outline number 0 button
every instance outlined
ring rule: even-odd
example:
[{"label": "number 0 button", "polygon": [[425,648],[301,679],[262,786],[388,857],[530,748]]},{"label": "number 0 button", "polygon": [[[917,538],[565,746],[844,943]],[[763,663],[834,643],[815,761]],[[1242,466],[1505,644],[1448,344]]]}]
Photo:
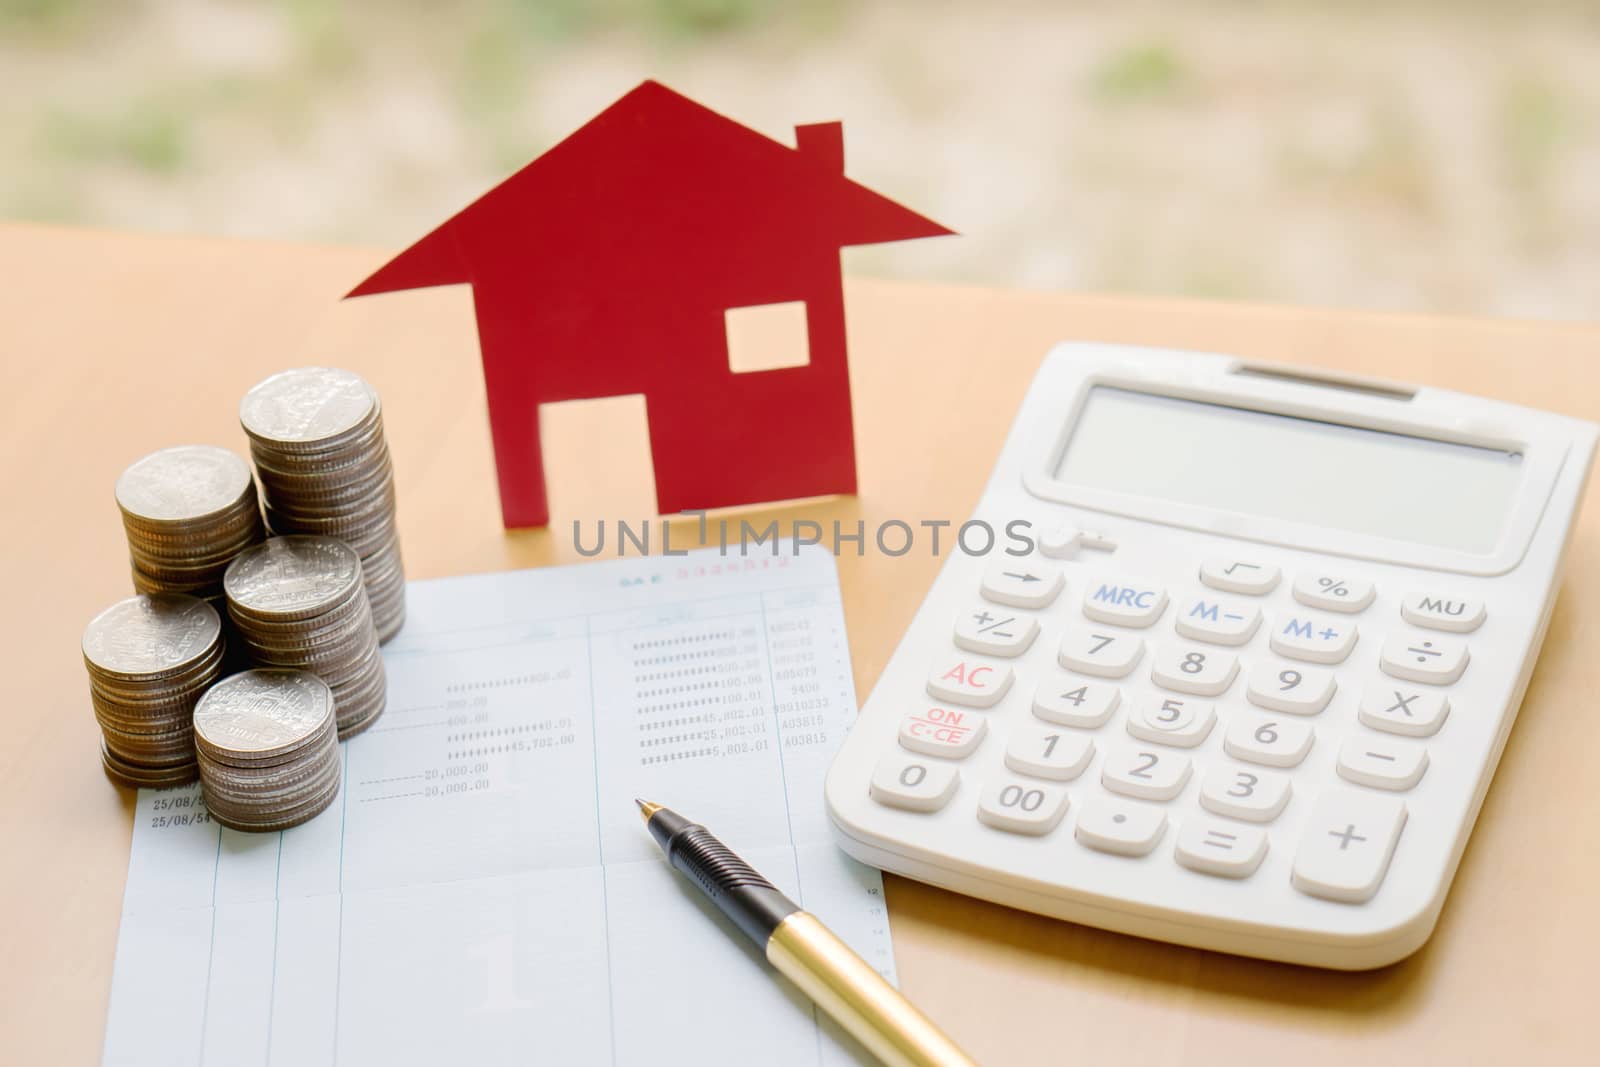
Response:
[{"label": "number 0 button", "polygon": [[959,772],[953,765],[895,754],[883,757],[875,767],[869,786],[870,795],[881,804],[910,811],[931,812],[941,809],[955,792],[959,779]]}]

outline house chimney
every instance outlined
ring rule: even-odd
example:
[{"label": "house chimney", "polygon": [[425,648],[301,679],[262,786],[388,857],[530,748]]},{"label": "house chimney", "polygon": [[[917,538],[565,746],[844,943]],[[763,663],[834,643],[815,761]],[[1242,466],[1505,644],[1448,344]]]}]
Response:
[{"label": "house chimney", "polygon": [[844,151],[842,131],[842,122],[835,121],[795,126],[797,150],[822,164],[828,170],[842,174],[844,167]]}]

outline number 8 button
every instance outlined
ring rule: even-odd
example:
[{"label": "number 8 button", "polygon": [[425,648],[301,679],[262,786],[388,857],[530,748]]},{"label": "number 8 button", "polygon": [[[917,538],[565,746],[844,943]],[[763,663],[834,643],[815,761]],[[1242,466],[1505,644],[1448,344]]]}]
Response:
[{"label": "number 8 button", "polygon": [[1237,660],[1232,654],[1212,649],[1201,650],[1176,646],[1166,646],[1159,651],[1152,665],[1152,679],[1157,685],[1170,690],[1197,695],[1215,696],[1224,692],[1231,684],[1237,672]]}]

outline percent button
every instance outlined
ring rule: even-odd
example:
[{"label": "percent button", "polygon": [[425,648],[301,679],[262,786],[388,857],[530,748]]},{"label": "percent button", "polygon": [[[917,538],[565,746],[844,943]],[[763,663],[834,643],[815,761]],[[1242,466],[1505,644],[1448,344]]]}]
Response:
[{"label": "percent button", "polygon": [[1325,610],[1344,613],[1357,613],[1366,609],[1374,600],[1375,592],[1372,582],[1351,575],[1313,572],[1298,575],[1293,585],[1293,597],[1301,604]]}]

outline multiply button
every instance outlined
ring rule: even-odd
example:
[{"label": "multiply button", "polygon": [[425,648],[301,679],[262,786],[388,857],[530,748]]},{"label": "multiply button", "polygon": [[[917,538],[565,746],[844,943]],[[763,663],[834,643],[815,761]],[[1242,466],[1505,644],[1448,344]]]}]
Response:
[{"label": "multiply button", "polygon": [[1413,634],[1397,633],[1390,636],[1383,646],[1380,657],[1380,667],[1384,673],[1396,678],[1428,684],[1440,685],[1453,683],[1461,676],[1467,664],[1469,653],[1464,642],[1439,636],[1425,637]]},{"label": "multiply button", "polygon": [[1382,883],[1407,816],[1403,802],[1394,798],[1346,789],[1327,789],[1321,793],[1305,826],[1304,834],[1293,862],[1292,882],[1299,891],[1321,898],[1346,903],[1360,903],[1370,899]]},{"label": "multiply button", "polygon": [[1053,602],[1064,586],[1064,579],[1059,568],[1010,559],[1000,559],[991,563],[986,570],[980,588],[981,595],[988,601],[1020,608],[1043,608]]},{"label": "multiply button", "polygon": [[1357,629],[1348,622],[1296,615],[1275,618],[1269,644],[1274,652],[1289,658],[1324,664],[1340,663],[1347,658],[1357,641]]},{"label": "multiply button", "polygon": [[1463,633],[1474,631],[1482,624],[1487,614],[1482,600],[1459,598],[1451,598],[1425,593],[1411,593],[1402,600],[1401,613],[1406,622],[1430,629]]},{"label": "multiply button", "polygon": [[975,750],[987,731],[988,725],[984,715],[973,711],[932,706],[911,712],[902,720],[899,732],[899,743],[907,750],[927,755],[956,759],[964,758]]},{"label": "multiply button", "polygon": [[957,646],[968,651],[1009,658],[1019,656],[1029,648],[1039,632],[1039,623],[1034,617],[1006,609],[982,606],[962,612],[957,618],[953,639]]},{"label": "multiply button", "polygon": [[1084,597],[1083,611],[1089,618],[1103,622],[1139,628],[1151,626],[1159,619],[1167,604],[1167,595],[1161,587],[1151,584],[1124,580],[1092,582]]},{"label": "multiply button", "polygon": [[1360,721],[1371,728],[1394,734],[1417,737],[1431,736],[1440,729],[1450,710],[1450,703],[1444,694],[1405,687],[1375,683],[1365,689],[1359,708]]},{"label": "multiply button", "polygon": [[1226,591],[1250,595],[1265,595],[1278,585],[1281,575],[1278,567],[1258,561],[1219,557],[1206,560],[1200,568],[1200,582],[1210,587]]},{"label": "multiply button", "polygon": [[1374,585],[1368,581],[1343,575],[1320,573],[1304,573],[1297,576],[1292,590],[1295,601],[1308,606],[1343,613],[1359,613],[1371,604],[1375,596]]},{"label": "multiply button", "polygon": [[985,663],[978,660],[953,658],[935,663],[927,682],[927,692],[935,699],[971,707],[986,708],[994,705],[1005,695],[1013,680],[1013,670],[1007,665]]}]

